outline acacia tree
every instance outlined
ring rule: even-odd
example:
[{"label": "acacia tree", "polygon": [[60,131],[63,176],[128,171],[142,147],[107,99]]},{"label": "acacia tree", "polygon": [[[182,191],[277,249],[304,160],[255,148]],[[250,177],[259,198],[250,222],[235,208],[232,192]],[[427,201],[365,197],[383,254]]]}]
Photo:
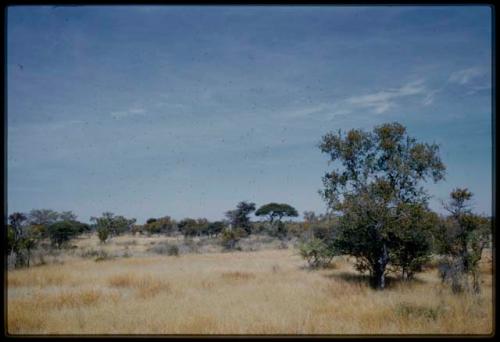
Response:
[{"label": "acacia tree", "polygon": [[286,234],[285,228],[281,221],[282,217],[297,217],[298,213],[295,208],[287,204],[283,204],[271,202],[260,207],[255,213],[256,216],[267,216],[272,227],[274,222],[276,223],[277,229],[277,235],[283,238]]},{"label": "acacia tree", "polygon": [[429,179],[436,182],[444,178],[445,167],[438,154],[439,149],[436,144],[418,143],[416,139],[407,135],[405,127],[398,123],[387,123],[376,127],[370,132],[353,129],[344,134],[340,131],[336,133],[329,133],[323,136],[319,146],[322,152],[329,155],[331,163],[335,163],[334,170],[325,174],[323,178],[324,189],[320,191],[332,212],[342,214],[339,220],[338,232],[334,244],[338,251],[355,257],[357,270],[370,272],[372,286],[381,289],[385,288],[385,276],[387,267],[395,250],[400,247],[395,237],[400,235],[399,223],[403,218],[396,209],[402,204],[420,204],[426,208],[428,197],[421,183]]},{"label": "acacia tree", "polygon": [[256,208],[255,203],[243,201],[236,206],[238,207],[234,210],[226,211],[225,215],[228,219],[233,229],[234,228],[240,228],[244,229],[247,234],[251,234],[251,222],[249,216]]}]

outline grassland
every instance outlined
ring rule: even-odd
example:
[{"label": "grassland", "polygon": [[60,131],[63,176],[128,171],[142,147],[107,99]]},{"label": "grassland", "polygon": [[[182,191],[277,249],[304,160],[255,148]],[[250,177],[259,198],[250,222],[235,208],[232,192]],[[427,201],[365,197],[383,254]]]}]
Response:
[{"label": "grassland", "polygon": [[72,253],[57,256],[59,261],[26,269],[8,271],[7,319],[8,333],[13,334],[492,334],[493,314],[491,257],[486,256],[482,266],[482,291],[480,296],[464,295],[453,295],[447,287],[441,284],[435,269],[429,269],[418,275],[416,281],[406,285],[393,279],[385,291],[374,291],[367,286],[366,279],[355,272],[347,257],[338,257],[331,268],[313,271],[308,269],[293,247],[286,249],[263,248],[259,250],[224,253],[213,248],[212,252],[196,253],[183,253],[179,256],[156,255],[147,252],[154,238],[125,236],[116,239],[103,248],[117,256],[126,252],[129,256],[100,261],[80,256],[81,251],[99,247],[95,237],[80,239]]}]

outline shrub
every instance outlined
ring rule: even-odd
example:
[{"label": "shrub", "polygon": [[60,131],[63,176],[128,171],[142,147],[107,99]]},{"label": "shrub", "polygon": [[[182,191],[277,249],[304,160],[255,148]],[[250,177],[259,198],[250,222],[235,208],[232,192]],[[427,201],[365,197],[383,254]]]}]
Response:
[{"label": "shrub", "polygon": [[430,321],[434,321],[442,314],[443,310],[441,307],[430,307],[421,305],[417,305],[408,303],[401,303],[397,305],[395,310],[396,314],[403,317],[408,319],[423,318]]},{"label": "shrub", "polygon": [[154,253],[162,255],[177,256],[179,255],[179,247],[176,245],[167,243],[163,243],[161,244],[155,245],[154,247],[150,248],[150,251],[154,252]]},{"label": "shrub", "polygon": [[227,250],[232,250],[237,249],[239,242],[242,237],[246,235],[246,233],[244,229],[240,228],[237,228],[233,229],[225,229],[222,234],[221,241],[222,246]]},{"label": "shrub", "polygon": [[94,260],[97,262],[108,260],[112,259],[113,257],[104,250],[100,250],[98,253],[97,258]]},{"label": "shrub", "polygon": [[314,238],[299,245],[299,252],[302,257],[307,261],[308,265],[312,268],[325,267],[329,265],[334,256],[336,256],[335,250],[321,239]]},{"label": "shrub", "polygon": [[98,237],[101,243],[103,243],[109,238],[110,232],[108,228],[104,227],[99,227],[97,230]]},{"label": "shrub", "polygon": [[167,255],[172,256],[178,256],[179,254],[179,249],[177,245],[170,245],[167,250]]}]

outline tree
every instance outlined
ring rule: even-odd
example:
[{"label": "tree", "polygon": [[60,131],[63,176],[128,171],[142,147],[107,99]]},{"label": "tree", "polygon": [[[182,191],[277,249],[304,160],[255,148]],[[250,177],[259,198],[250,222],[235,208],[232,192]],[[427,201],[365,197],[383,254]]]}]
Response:
[{"label": "tree", "polygon": [[207,233],[209,236],[213,236],[217,237],[226,227],[226,224],[222,221],[217,221],[210,223],[207,228]]},{"label": "tree", "polygon": [[[256,216],[267,216],[272,227],[276,226],[276,234],[282,238],[286,236],[286,230],[284,224],[282,224],[281,219],[284,217],[297,217],[298,213],[295,208],[287,204],[281,204],[272,202],[264,205],[259,208],[255,213]],[[275,225],[272,224],[275,223]]]},{"label": "tree", "polygon": [[439,221],[437,215],[421,204],[416,204],[400,203],[396,210],[396,215],[399,217],[397,233],[389,232],[389,238],[391,242],[390,254],[391,263],[394,267],[401,270],[402,279],[405,281],[412,279],[415,273],[421,271],[424,264],[429,261],[432,246],[433,232]]},{"label": "tree", "polygon": [[64,211],[59,214],[59,219],[63,221],[76,221],[77,217],[78,216],[71,211]]},{"label": "tree", "polygon": [[149,218],[144,226],[144,230],[146,230],[149,234],[170,233],[174,231],[175,227],[175,222],[168,216],[167,216],[160,218],[156,219],[156,218]]},{"label": "tree", "polygon": [[14,254],[15,260],[15,267],[23,267],[26,263],[26,257],[23,253],[24,246],[23,245],[23,240],[25,236],[25,225],[27,220],[27,216],[24,213],[16,212],[8,216],[10,224],[8,228],[8,250]]},{"label": "tree", "polygon": [[106,229],[110,236],[117,236],[131,230],[137,219],[127,219],[122,216],[116,216],[110,212],[104,212],[101,217],[91,217],[91,221],[95,222],[96,228],[97,230],[101,230]]},{"label": "tree", "polygon": [[268,216],[271,225],[276,218],[279,222],[284,217],[297,217],[298,213],[296,209],[291,206],[287,204],[281,204],[272,202],[264,205],[259,208],[255,213],[256,216]]},{"label": "tree", "polygon": [[78,234],[78,228],[70,221],[59,221],[50,225],[48,228],[49,237],[53,245],[56,245],[60,249],[64,243],[65,243]]},{"label": "tree", "polygon": [[245,230],[247,234],[251,234],[251,222],[249,216],[256,208],[255,203],[243,201],[238,204],[236,209],[234,210],[227,211],[225,215],[228,219],[233,229],[234,228],[241,228]]},{"label": "tree", "polygon": [[[429,179],[436,182],[444,178],[445,167],[438,154],[440,148],[435,144],[420,143],[406,134],[406,128],[398,123],[389,123],[378,126],[371,132],[353,129],[344,134],[340,131],[336,133],[328,133],[323,137],[319,146],[322,152],[329,155],[331,163],[336,163],[334,170],[325,174],[323,178],[324,188],[321,192],[331,211],[341,213],[335,245],[341,252],[355,257],[357,270],[370,272],[372,286],[381,289],[385,287],[386,268],[399,245],[395,240],[404,230],[399,229],[400,218],[397,207],[401,204],[419,204],[426,207],[428,197],[421,183]],[[412,235],[405,234],[409,239]]]},{"label": "tree", "polygon": [[[461,292],[464,288],[469,289],[476,293],[480,293],[479,268],[479,261],[481,260],[482,252],[489,242],[491,231],[491,225],[489,220],[485,217],[472,213],[470,202],[473,195],[467,188],[457,188],[451,192],[449,203],[443,203],[445,208],[450,214],[440,227],[437,237],[441,253],[445,254],[448,258],[446,273],[442,278],[449,278],[452,283],[452,290],[455,292]],[[472,287],[469,283],[469,274],[472,278]]]},{"label": "tree", "polygon": [[185,238],[192,237],[200,235],[200,227],[198,223],[195,219],[187,218],[184,219],[180,221],[179,220],[178,227],[179,229],[183,234]]},{"label": "tree", "polygon": [[43,237],[47,237],[48,235],[47,227],[52,224],[59,220],[60,216],[58,212],[48,209],[34,209],[30,211],[28,217],[29,223],[38,227],[37,229],[39,230]]}]

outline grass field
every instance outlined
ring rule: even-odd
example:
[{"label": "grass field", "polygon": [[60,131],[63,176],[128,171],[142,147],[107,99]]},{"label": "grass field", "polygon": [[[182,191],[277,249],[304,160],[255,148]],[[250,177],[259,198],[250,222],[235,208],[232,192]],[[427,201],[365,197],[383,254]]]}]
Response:
[{"label": "grass field", "polygon": [[[493,307],[492,292],[491,258],[486,258],[482,265],[482,292],[480,296],[453,295],[449,289],[441,284],[435,268],[419,274],[415,282],[406,285],[393,279],[385,291],[374,291],[367,286],[366,279],[355,272],[347,257],[337,257],[332,268],[312,271],[306,268],[304,262],[293,248],[234,252],[188,253],[177,256],[140,255],[139,251],[146,251],[151,238],[129,237],[121,238],[108,246],[110,250],[129,247],[132,257],[99,261],[73,256],[61,257],[60,263],[42,265],[26,269],[8,271],[7,322],[9,334],[492,334]],[[94,239],[79,240],[79,248],[89,248],[98,243]]]}]

